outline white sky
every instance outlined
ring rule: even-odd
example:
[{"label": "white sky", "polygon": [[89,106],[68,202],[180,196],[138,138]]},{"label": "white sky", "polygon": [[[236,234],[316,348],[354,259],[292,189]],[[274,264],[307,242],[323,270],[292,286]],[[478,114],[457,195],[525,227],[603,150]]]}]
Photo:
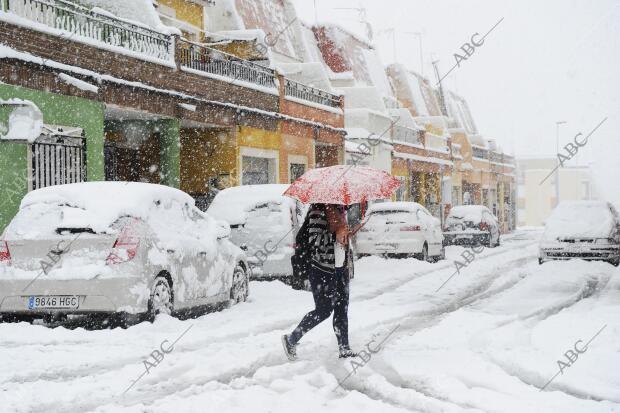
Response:
[{"label": "white sky", "polygon": [[292,0],[304,21],[314,22],[316,13],[320,22],[335,22],[358,33],[364,33],[357,10],[335,10],[339,7],[367,8],[367,18],[374,28],[374,41],[385,64],[395,61],[392,35],[380,31],[396,27],[397,58],[400,62],[419,72],[420,66],[418,39],[407,32],[423,32],[424,74],[436,82],[430,62],[437,59],[442,76],[455,64],[453,55],[476,31],[483,35],[504,16],[502,23],[486,38],[485,43],[443,81],[443,85],[464,96],[469,103],[479,130],[486,137],[496,139],[505,151],[521,156],[555,156],[556,120],[567,120],[568,124],[560,126],[560,148],[570,141],[578,132],[588,134],[604,117],[609,118],[592,136],[577,158],[581,164],[591,163],[602,196],[620,204],[620,30],[620,1],[614,0],[334,0]]}]

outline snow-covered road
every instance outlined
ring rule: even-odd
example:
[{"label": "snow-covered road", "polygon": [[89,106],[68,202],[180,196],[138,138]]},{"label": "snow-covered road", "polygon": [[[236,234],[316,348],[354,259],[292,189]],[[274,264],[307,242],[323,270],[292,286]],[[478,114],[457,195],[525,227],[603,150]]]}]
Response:
[{"label": "snow-covered road", "polygon": [[[299,361],[289,363],[280,346],[280,336],[291,329],[312,306],[312,294],[292,290],[279,282],[251,282],[251,301],[226,310],[183,321],[163,316],[153,324],[144,323],[125,330],[52,329],[24,323],[0,325],[0,412],[384,412],[401,411],[430,412],[620,412],[620,270],[604,263],[568,262],[537,263],[537,240],[541,232],[522,230],[503,238],[502,247],[484,250],[476,259],[440,288],[455,271],[454,261],[465,250],[461,247],[448,247],[446,260],[435,264],[369,257],[356,262],[356,277],[351,283],[350,334],[353,348],[374,350],[366,360],[339,360],[331,322],[325,322],[307,335],[298,347]],[[149,355],[157,349],[165,357],[157,364]]]}]

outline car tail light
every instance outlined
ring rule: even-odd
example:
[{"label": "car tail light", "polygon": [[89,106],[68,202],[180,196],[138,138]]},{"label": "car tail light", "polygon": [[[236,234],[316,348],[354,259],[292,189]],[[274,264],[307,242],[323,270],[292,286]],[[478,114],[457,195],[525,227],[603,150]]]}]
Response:
[{"label": "car tail light", "polygon": [[0,263],[4,262],[9,263],[11,262],[11,256],[10,251],[8,247],[8,243],[5,241],[1,241],[0,239]]},{"label": "car tail light", "polygon": [[138,220],[133,220],[124,226],[115,242],[111,251],[106,260],[107,265],[117,264],[130,261],[135,257],[138,248],[140,244],[140,240],[137,234],[137,226]]},{"label": "car tail light", "polygon": [[413,225],[409,226],[405,226],[400,228],[400,231],[420,231],[421,229],[422,228],[418,225]]},{"label": "car tail light", "polygon": [[479,229],[483,231],[487,230],[489,229],[489,225],[487,223],[481,222],[479,225]]}]

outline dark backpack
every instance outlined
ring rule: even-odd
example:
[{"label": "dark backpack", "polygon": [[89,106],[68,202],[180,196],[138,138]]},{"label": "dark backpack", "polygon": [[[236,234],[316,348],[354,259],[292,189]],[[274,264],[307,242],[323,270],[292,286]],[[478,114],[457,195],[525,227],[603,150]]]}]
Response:
[{"label": "dark backpack", "polygon": [[309,221],[306,216],[305,220],[297,234],[295,240],[294,253],[291,259],[291,263],[293,271],[292,278],[292,287],[295,289],[306,289],[306,286],[310,270],[312,249],[309,240],[309,230],[308,232]]}]

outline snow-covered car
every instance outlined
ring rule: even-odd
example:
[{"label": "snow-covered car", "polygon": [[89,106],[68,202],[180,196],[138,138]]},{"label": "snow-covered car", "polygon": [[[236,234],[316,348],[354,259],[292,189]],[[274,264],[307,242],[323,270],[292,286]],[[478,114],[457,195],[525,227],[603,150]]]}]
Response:
[{"label": "snow-covered car", "polygon": [[0,313],[5,319],[17,316],[62,318],[66,315],[87,314],[112,314],[127,320],[153,319],[158,313],[175,314],[190,312],[196,307],[245,301],[248,295],[248,266],[244,252],[229,241],[229,228],[217,224],[215,220],[197,209],[190,195],[176,189],[155,184],[115,182],[88,182],[48,187],[30,192],[22,201],[19,211],[0,237]]},{"label": "snow-covered car", "polygon": [[383,202],[371,205],[368,210],[366,222],[353,239],[353,249],[358,256],[379,254],[412,256],[425,261],[443,259],[445,255],[440,221],[431,215],[426,208],[416,202]]},{"label": "snow-covered car", "polygon": [[539,245],[539,264],[552,260],[565,260],[576,258],[587,260],[599,260],[606,261],[616,266],[620,263],[620,216],[612,204],[604,201],[564,201],[557,206],[545,223],[545,229]]},{"label": "snow-covered car", "polygon": [[286,278],[292,275],[291,257],[294,252],[295,235],[302,223],[302,218],[305,208],[301,203],[289,197],[282,195],[290,185],[282,184],[266,184],[231,187],[223,190],[218,193],[207,210],[208,214],[217,219],[229,223],[231,230],[231,241],[236,245],[245,250],[251,267],[251,279],[263,279]]},{"label": "snow-covered car", "polygon": [[462,206],[456,206],[451,209],[446,219],[443,235],[445,245],[456,245],[460,244],[477,245],[483,245],[489,247],[495,247],[500,245],[500,229],[498,220],[486,206],[478,205],[464,205]]}]

